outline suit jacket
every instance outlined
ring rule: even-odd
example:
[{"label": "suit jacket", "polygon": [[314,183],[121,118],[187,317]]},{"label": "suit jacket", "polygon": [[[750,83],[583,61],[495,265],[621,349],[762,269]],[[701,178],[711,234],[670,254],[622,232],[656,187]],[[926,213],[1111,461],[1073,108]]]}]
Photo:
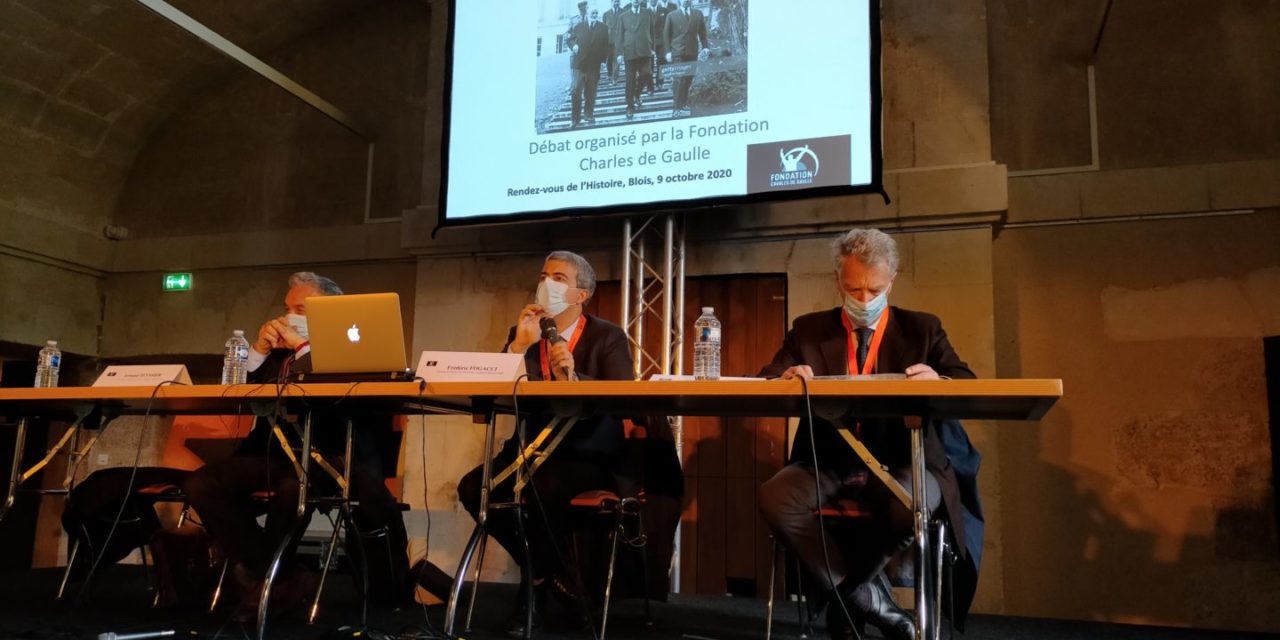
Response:
[{"label": "suit jacket", "polygon": [[573,43],[579,47],[571,62],[572,68],[584,71],[589,71],[594,68],[598,71],[600,64],[604,62],[611,53],[608,27],[602,22],[598,22],[593,26],[588,22],[583,22],[573,27]]},{"label": "suit jacket", "polygon": [[[383,477],[388,470],[387,465],[380,452],[392,440],[398,438],[393,432],[392,417],[385,415],[354,415],[353,420],[353,465],[364,468],[377,477]],[[326,457],[341,456],[345,450],[346,415],[318,407],[310,412],[312,420],[312,446]],[[309,353],[290,362],[291,349],[274,349],[260,367],[247,375],[247,383],[269,385],[286,383],[292,373],[308,373],[311,369]],[[284,454],[272,432],[272,423],[267,417],[259,417],[253,428],[236,449],[235,455],[263,455],[280,456],[279,460],[285,460]],[[296,425],[281,419],[282,431],[295,449],[301,448],[301,417]],[[394,466],[389,469],[394,476]]]},{"label": "suit jacket", "polygon": [[[981,522],[981,509],[977,501],[976,475],[979,457],[958,422],[950,421],[928,426],[925,441],[925,464],[938,480],[949,526],[961,555],[970,564],[957,572],[955,588],[957,624],[961,626],[976,587],[977,559],[972,547],[981,548],[981,530],[968,532],[965,521],[974,521],[972,507],[977,513],[976,521]],[[912,364],[925,363],[940,375],[956,379],[971,379],[976,377],[950,344],[937,316],[890,306],[888,322],[875,364],[876,373],[901,373]],[[762,376],[774,378],[793,365],[810,365],[815,375],[848,375],[848,334],[841,319],[842,307],[798,317],[772,362],[761,371]],[[842,475],[864,467],[835,428],[853,428],[852,420],[836,424],[820,419],[812,425],[802,419],[793,447],[792,464],[813,464],[814,449],[810,444],[810,428],[818,453],[818,466]],[[859,419],[863,442],[879,461],[891,469],[910,465],[910,437],[901,419]],[[964,458],[963,480],[947,452]],[[975,540],[966,539],[969,532],[980,536]]]},{"label": "suit jacket", "polygon": [[626,60],[641,58],[649,58],[654,52],[654,41],[653,37],[654,23],[654,14],[646,7],[641,6],[638,11],[631,9],[623,11],[619,17],[618,38],[615,42],[615,50],[618,55],[622,55]]},{"label": "suit jacket", "polygon": [[690,9],[689,14],[685,15],[682,9],[674,9],[667,14],[663,39],[668,51],[672,53],[673,57],[696,58],[699,52],[699,42],[702,48],[709,48],[705,19],[701,12],[696,9]]},{"label": "suit jacket", "polygon": [[666,2],[660,2],[656,5],[656,9],[650,9],[654,16],[652,35],[653,41],[656,49],[660,49],[659,54],[665,52],[666,43],[665,45],[664,33],[667,15],[672,10]]},{"label": "suit jacket", "polygon": [[[582,332],[572,352],[575,372],[580,380],[634,380],[633,363],[626,334],[620,327],[599,317],[584,313],[579,322],[585,321],[585,327],[580,324],[578,331]],[[617,455],[621,451],[624,438],[622,420],[616,417],[604,416],[579,421],[561,445],[560,452],[593,457]],[[543,380],[541,365],[541,341],[529,347],[525,354],[525,365],[531,381]],[[550,420],[551,416],[538,416],[530,419],[530,438]],[[502,351],[507,351],[514,339],[516,328],[512,327]]]},{"label": "suit jacket", "polygon": [[611,48],[616,49],[620,41],[620,19],[621,13],[626,9],[620,8],[616,11],[611,8],[602,15],[602,20],[608,31]]}]

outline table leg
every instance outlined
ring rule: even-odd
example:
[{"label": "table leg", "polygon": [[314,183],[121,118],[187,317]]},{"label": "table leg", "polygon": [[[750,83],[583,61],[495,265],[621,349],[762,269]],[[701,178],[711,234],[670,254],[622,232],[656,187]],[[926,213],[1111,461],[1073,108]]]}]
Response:
[{"label": "table leg", "polygon": [[17,487],[20,483],[23,454],[28,421],[26,417],[21,417],[17,423],[15,445],[7,495],[4,503],[0,510],[0,519],[1,521],[15,503]]},{"label": "table leg", "polygon": [[[528,476],[525,472],[526,467],[523,463],[516,467],[516,476],[513,497],[515,516],[522,544],[522,589],[525,606],[525,622],[522,636],[523,640],[530,640],[532,636],[532,627],[534,611],[534,576],[532,572],[532,559],[528,536],[525,527],[526,523],[522,498],[522,490],[524,483],[528,481]],[[516,428],[521,442],[525,442],[525,433],[526,423],[520,416],[516,416],[517,422]],[[545,456],[541,456],[535,463],[545,460]]]},{"label": "table leg", "polygon": [[929,420],[926,416],[920,418],[918,423],[914,420],[908,420],[907,425],[911,432],[912,462],[912,501],[914,540],[917,553],[915,561],[915,597],[917,624],[917,640],[924,640],[930,637],[929,631],[933,613],[930,610],[928,593],[929,571],[928,507],[924,439]]},{"label": "table leg", "polygon": [[308,497],[308,482],[311,458],[312,416],[308,411],[303,421],[303,428],[300,459],[299,488],[297,512],[298,518],[303,518],[306,513],[306,504]]},{"label": "table leg", "polygon": [[496,425],[496,413],[492,409],[488,413],[485,437],[479,510],[476,524],[459,562],[446,606],[444,625],[444,634],[453,638],[457,611],[462,587],[466,579],[467,572],[481,538],[487,535],[486,525],[492,474],[492,466]]}]

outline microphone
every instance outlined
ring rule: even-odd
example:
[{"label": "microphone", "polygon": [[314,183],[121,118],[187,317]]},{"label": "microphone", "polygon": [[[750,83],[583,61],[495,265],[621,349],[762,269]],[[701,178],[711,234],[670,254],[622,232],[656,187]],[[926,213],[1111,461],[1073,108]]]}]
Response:
[{"label": "microphone", "polygon": [[[542,317],[539,322],[543,339],[547,340],[552,345],[565,342],[564,338],[560,336],[554,320],[549,317]],[[570,379],[569,370],[565,367],[558,367],[558,373],[565,379]]]},{"label": "microphone", "polygon": [[542,317],[539,322],[543,339],[545,339],[551,344],[556,344],[565,341],[559,334],[554,319],[547,317]]},{"label": "microphone", "polygon": [[106,632],[102,633],[97,636],[98,640],[145,640],[173,636],[177,633],[173,630],[164,630],[162,631],[118,634],[113,632]]}]

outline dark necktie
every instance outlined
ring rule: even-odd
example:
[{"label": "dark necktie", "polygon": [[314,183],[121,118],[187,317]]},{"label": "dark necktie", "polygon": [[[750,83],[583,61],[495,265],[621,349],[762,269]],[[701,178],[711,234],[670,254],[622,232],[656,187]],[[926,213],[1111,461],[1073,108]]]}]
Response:
[{"label": "dark necktie", "polygon": [[856,353],[857,367],[857,371],[851,372],[854,376],[861,373],[866,362],[868,355],[871,340],[874,330],[868,327],[860,327],[855,329],[858,341]]}]

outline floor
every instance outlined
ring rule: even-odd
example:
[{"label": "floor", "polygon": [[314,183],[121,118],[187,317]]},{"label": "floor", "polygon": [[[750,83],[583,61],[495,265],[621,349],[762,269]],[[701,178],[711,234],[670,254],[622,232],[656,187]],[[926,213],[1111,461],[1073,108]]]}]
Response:
[{"label": "floor", "polygon": [[[47,640],[95,639],[112,640],[106,633],[117,633],[115,640],[138,640],[161,636],[123,635],[173,630],[172,638],[242,640],[253,637],[253,631],[230,621],[230,608],[222,607],[212,615],[195,608],[150,609],[144,576],[138,567],[115,567],[98,575],[91,591],[78,605],[53,601],[62,572],[53,569],[0,574],[0,639]],[[642,601],[618,602],[609,619],[608,637],[618,639],[732,640],[764,637],[765,603],[756,599],[706,596],[673,596],[670,602],[652,604],[652,624],[646,624]],[[361,602],[349,576],[336,575],[326,590],[317,624],[307,625],[300,610],[271,619],[266,637],[281,640],[296,638],[360,638],[404,640],[439,637],[444,607],[370,608],[366,625],[361,625]],[[1120,640],[1210,640],[1280,638],[1271,635],[988,616],[972,616],[966,633],[955,637],[967,640]],[[501,632],[514,603],[515,589],[508,585],[483,585],[471,632],[460,632],[459,637],[480,640],[506,638]],[[802,638],[795,605],[780,605],[773,636],[786,640]],[[587,632],[557,630],[554,626],[536,636],[543,639],[590,638]],[[825,631],[818,625],[810,637],[825,638]],[[74,600],[74,589],[67,600]]]}]

